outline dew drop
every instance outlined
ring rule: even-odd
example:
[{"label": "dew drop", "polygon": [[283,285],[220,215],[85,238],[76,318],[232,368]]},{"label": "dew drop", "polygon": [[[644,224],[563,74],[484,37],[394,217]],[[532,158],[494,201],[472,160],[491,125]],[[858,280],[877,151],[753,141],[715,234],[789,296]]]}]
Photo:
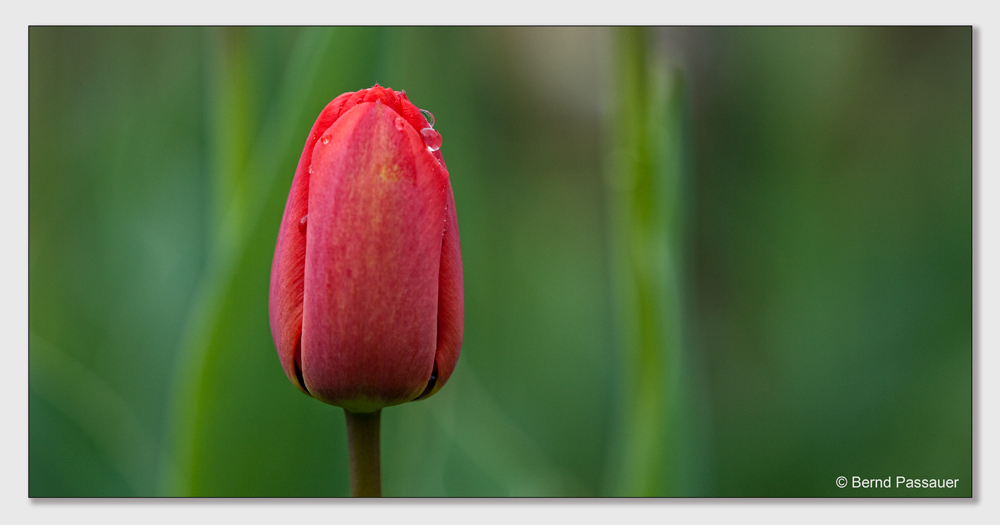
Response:
[{"label": "dew drop", "polygon": [[425,144],[430,151],[435,151],[439,150],[442,144],[442,138],[438,132],[431,128],[425,128],[420,131]]},{"label": "dew drop", "polygon": [[313,167],[310,163],[310,165],[308,169],[308,173],[311,174],[313,173]]},{"label": "dew drop", "polygon": [[299,224],[299,229],[302,234],[305,234],[306,232],[307,218],[307,214],[300,219]]},{"label": "dew drop", "polygon": [[422,109],[420,109],[420,111],[423,115],[426,120],[429,124],[429,127],[433,128],[433,127],[435,123],[435,119],[432,113],[426,110]]},{"label": "dew drop", "polygon": [[403,131],[406,124],[405,118],[401,117],[396,117],[395,122],[395,128],[399,131]]},{"label": "dew drop", "polygon": [[330,141],[329,136],[325,135],[321,138],[321,141],[323,145],[327,145],[329,142]]}]

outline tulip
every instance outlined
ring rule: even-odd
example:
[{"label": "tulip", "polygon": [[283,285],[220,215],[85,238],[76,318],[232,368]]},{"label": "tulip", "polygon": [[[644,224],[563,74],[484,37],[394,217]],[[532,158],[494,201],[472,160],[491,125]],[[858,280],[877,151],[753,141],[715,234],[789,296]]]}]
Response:
[{"label": "tulip", "polygon": [[353,414],[377,413],[383,407],[430,397],[446,383],[456,365],[462,340],[464,317],[463,278],[457,218],[448,171],[440,151],[441,139],[429,117],[410,102],[405,93],[378,86],[338,96],[323,109],[308,136],[294,176],[278,234],[271,274],[269,310],[271,331],[284,373],[301,391],[321,401],[345,408],[350,428]]}]

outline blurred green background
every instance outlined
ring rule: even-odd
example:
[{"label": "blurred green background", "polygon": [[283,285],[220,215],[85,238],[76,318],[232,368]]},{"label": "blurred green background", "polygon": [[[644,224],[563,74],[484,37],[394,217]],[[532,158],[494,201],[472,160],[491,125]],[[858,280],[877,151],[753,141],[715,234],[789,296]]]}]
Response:
[{"label": "blurred green background", "polygon": [[[458,206],[465,272],[466,324],[461,360],[447,387],[430,399],[383,410],[383,484],[387,496],[970,496],[972,492],[972,28],[29,28],[29,496],[347,496],[349,487],[343,411],[303,396],[284,377],[271,339],[267,311],[269,272],[280,217],[306,133],[323,106],[337,95],[376,84],[405,90],[413,103],[435,114]],[[833,481],[838,477],[960,478],[957,490],[839,490]]]}]

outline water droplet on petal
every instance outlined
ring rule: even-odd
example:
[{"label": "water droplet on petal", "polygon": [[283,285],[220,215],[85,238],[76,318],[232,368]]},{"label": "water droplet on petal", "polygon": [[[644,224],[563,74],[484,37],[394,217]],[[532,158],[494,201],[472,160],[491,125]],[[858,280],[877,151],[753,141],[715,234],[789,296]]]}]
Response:
[{"label": "water droplet on petal", "polygon": [[426,110],[422,109],[420,109],[420,111],[429,124],[430,127],[433,128],[435,121],[434,117],[432,113]]},{"label": "water droplet on petal", "polygon": [[405,118],[401,117],[397,117],[395,120],[395,128],[399,131],[403,131],[406,124]]},{"label": "water droplet on petal", "polygon": [[442,139],[439,133],[435,130],[431,128],[425,128],[420,131],[425,144],[430,151],[435,151],[439,150],[442,144]]},{"label": "water droplet on petal", "polygon": [[327,145],[328,144],[330,140],[329,136],[325,135],[321,138],[321,141],[323,145]]},{"label": "water droplet on petal", "polygon": [[307,233],[306,232],[307,218],[307,214],[300,219],[299,224],[299,231],[303,234]]},{"label": "water droplet on petal", "polygon": [[313,167],[310,163],[310,165],[308,169],[308,173],[311,174],[313,173]]}]

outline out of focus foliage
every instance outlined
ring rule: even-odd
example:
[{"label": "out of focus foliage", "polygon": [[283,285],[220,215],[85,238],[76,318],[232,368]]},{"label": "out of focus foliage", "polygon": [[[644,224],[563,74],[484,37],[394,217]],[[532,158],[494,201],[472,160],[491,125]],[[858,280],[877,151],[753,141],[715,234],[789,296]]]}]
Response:
[{"label": "out of focus foliage", "polygon": [[[626,34],[603,28],[30,28],[29,33],[29,230],[30,496],[347,496],[348,489],[343,413],[298,393],[281,371],[268,328],[267,289],[277,227],[305,135],[322,107],[338,94],[378,84],[401,90],[436,117],[458,207],[466,282],[466,335],[460,362],[449,384],[433,398],[383,410],[383,493],[392,496],[581,496],[626,495],[743,496],[971,496],[972,216],[972,41],[970,28],[661,28]],[[836,476],[961,478],[960,489],[862,491],[835,487]]]}]

